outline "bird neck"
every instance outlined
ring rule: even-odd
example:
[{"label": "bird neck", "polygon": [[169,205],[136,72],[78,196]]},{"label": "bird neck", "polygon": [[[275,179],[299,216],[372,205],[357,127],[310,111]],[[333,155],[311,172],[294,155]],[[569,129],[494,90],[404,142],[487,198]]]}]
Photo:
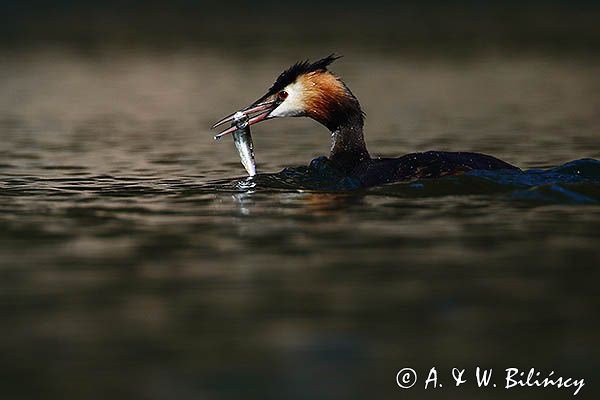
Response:
[{"label": "bird neck", "polygon": [[343,81],[328,71],[305,75],[303,79],[306,90],[306,103],[308,111],[307,115],[324,125],[331,131],[332,141],[330,153],[330,158],[335,164],[344,169],[350,169],[365,160],[371,159],[366,147],[363,133],[364,115],[358,100]]},{"label": "bird neck", "polygon": [[330,158],[335,164],[344,169],[350,169],[362,162],[370,159],[364,138],[363,129],[363,120],[362,114],[357,118],[350,118],[337,126],[330,128],[331,132],[332,141],[330,153]]}]

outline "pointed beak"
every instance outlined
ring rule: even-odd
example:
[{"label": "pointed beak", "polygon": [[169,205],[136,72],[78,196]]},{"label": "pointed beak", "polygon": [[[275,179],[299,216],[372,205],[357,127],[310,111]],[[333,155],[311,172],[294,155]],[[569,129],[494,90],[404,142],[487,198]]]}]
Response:
[{"label": "pointed beak", "polygon": [[[248,127],[262,121],[269,119],[270,112],[278,106],[279,102],[276,100],[261,101],[262,99],[239,111],[244,113],[250,117],[248,121]],[[212,129],[229,122],[233,122],[234,116],[237,113],[235,112],[216,122],[211,128]],[[224,136],[233,132],[238,128],[234,125],[229,128],[221,132],[213,137],[217,140]]]}]

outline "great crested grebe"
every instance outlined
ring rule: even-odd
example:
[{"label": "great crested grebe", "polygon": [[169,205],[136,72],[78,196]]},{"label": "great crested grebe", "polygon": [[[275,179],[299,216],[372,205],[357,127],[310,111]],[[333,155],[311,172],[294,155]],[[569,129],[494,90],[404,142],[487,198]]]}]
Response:
[{"label": "great crested grebe", "polygon": [[[494,157],[480,153],[431,151],[407,154],[398,158],[372,158],[367,150],[363,134],[364,114],[357,99],[341,79],[326,69],[338,56],[331,55],[312,63],[306,61],[298,62],[280,74],[266,94],[241,111],[252,116],[249,121],[249,125],[277,117],[296,117],[305,116],[313,119],[330,129],[332,141],[329,159],[334,166],[346,175],[359,181],[362,186],[369,187],[393,182],[423,178],[432,178],[462,173],[469,170],[492,170],[505,169],[518,170],[518,168]],[[215,124],[213,128],[233,120],[233,113]],[[220,133],[217,138],[235,131],[235,126]]]}]

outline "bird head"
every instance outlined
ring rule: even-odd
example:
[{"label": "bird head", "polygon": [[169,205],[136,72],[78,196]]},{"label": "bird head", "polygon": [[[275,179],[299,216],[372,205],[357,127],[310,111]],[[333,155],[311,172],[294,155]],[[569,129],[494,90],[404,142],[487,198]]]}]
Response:
[{"label": "bird head", "polygon": [[[296,63],[280,74],[274,83],[263,96],[248,106],[240,110],[251,117],[248,122],[251,125],[273,118],[306,116],[315,120],[324,125],[332,131],[346,120],[358,117],[362,128],[363,116],[358,101],[342,81],[326,68],[339,57],[333,54],[312,63],[307,60]],[[232,121],[235,112],[215,123],[213,128]],[[238,129],[234,126],[218,134],[215,138],[219,138]]]}]

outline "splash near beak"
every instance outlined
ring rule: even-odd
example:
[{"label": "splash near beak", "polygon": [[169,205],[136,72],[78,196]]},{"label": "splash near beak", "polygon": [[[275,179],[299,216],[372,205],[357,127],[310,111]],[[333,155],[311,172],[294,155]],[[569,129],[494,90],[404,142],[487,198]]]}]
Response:
[{"label": "splash near beak", "polygon": [[[270,118],[269,115],[273,109],[275,109],[278,105],[278,100],[272,100],[261,102],[262,98],[260,100],[241,110],[235,112],[225,117],[213,125],[210,129],[213,129],[228,122],[232,122],[237,112],[242,112],[247,115],[251,116],[248,122],[248,126],[250,126]],[[215,140],[218,140],[224,136],[233,132],[238,128],[234,124],[233,126],[214,136]]]}]

